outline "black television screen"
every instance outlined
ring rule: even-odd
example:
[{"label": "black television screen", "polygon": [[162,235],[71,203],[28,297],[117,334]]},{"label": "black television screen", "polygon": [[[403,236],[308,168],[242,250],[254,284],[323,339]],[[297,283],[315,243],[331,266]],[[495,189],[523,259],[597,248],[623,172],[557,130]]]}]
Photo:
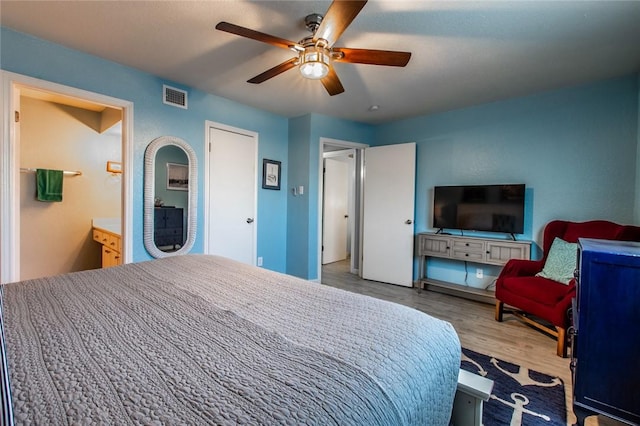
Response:
[{"label": "black television screen", "polygon": [[523,234],[524,228],[525,184],[506,184],[502,185],[441,186],[434,187],[433,227],[440,229],[452,229],[497,232],[516,234]]}]

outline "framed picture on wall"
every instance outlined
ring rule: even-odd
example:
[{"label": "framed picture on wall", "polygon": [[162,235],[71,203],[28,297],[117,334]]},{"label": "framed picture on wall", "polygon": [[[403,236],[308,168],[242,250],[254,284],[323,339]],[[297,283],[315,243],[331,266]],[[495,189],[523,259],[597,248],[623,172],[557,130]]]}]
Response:
[{"label": "framed picture on wall", "polygon": [[189,169],[188,165],[184,164],[171,163],[167,162],[167,190],[175,190],[188,191],[189,179]]},{"label": "framed picture on wall", "polygon": [[280,190],[281,168],[281,162],[273,160],[263,159],[263,175],[262,188],[267,189]]}]

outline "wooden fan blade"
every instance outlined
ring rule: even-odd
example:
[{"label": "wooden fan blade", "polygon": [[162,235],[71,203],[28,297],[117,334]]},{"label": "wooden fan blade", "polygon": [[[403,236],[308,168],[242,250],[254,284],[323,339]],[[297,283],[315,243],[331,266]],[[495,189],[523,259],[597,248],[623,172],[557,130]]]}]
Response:
[{"label": "wooden fan blade", "polygon": [[296,66],[299,58],[295,57],[270,69],[258,75],[247,81],[249,83],[257,84],[261,83],[278,75]]},{"label": "wooden fan blade", "polygon": [[361,49],[339,48],[333,48],[331,51],[343,53],[343,57],[336,57],[333,61],[342,62],[381,65],[402,67],[406,66],[411,57],[411,52],[389,51],[381,50]]},{"label": "wooden fan blade", "polygon": [[298,43],[253,30],[223,21],[218,23],[215,28],[219,30],[269,44],[278,47],[289,49],[295,47],[302,48]]},{"label": "wooden fan blade", "polygon": [[333,67],[330,67],[329,72],[326,77],[322,78],[321,81],[323,85],[331,97],[333,96],[344,92],[344,88],[341,83]]},{"label": "wooden fan blade", "polygon": [[328,47],[332,46],[339,38],[365,5],[368,1],[364,0],[358,1],[344,0],[334,0],[327,11],[320,25],[314,35],[314,40],[323,39],[328,41]]}]

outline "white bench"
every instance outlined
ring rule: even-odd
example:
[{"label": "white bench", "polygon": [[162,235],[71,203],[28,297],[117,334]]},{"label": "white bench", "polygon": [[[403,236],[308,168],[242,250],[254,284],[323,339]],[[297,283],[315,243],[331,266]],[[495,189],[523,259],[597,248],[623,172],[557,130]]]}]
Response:
[{"label": "white bench", "polygon": [[457,390],[455,396],[451,420],[451,425],[456,426],[482,426],[483,402],[489,399],[494,384],[493,380],[488,379],[479,375],[460,369],[459,372]]}]

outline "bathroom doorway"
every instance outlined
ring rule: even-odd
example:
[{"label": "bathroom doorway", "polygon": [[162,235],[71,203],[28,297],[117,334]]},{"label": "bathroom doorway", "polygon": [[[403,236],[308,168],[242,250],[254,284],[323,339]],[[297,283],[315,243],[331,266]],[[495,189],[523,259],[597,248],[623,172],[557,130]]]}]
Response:
[{"label": "bathroom doorway", "polygon": [[[3,73],[3,84],[9,88],[9,111],[3,111],[3,118],[6,125],[2,149],[10,163],[3,172],[2,262],[2,283],[101,267],[101,246],[92,240],[92,223],[95,218],[110,218],[117,224],[122,240],[122,255],[125,262],[130,261],[130,239],[126,230],[130,229],[131,183],[128,160],[131,156],[129,142],[132,103],[11,73]],[[63,170],[61,201],[37,201],[36,169]]]}]

